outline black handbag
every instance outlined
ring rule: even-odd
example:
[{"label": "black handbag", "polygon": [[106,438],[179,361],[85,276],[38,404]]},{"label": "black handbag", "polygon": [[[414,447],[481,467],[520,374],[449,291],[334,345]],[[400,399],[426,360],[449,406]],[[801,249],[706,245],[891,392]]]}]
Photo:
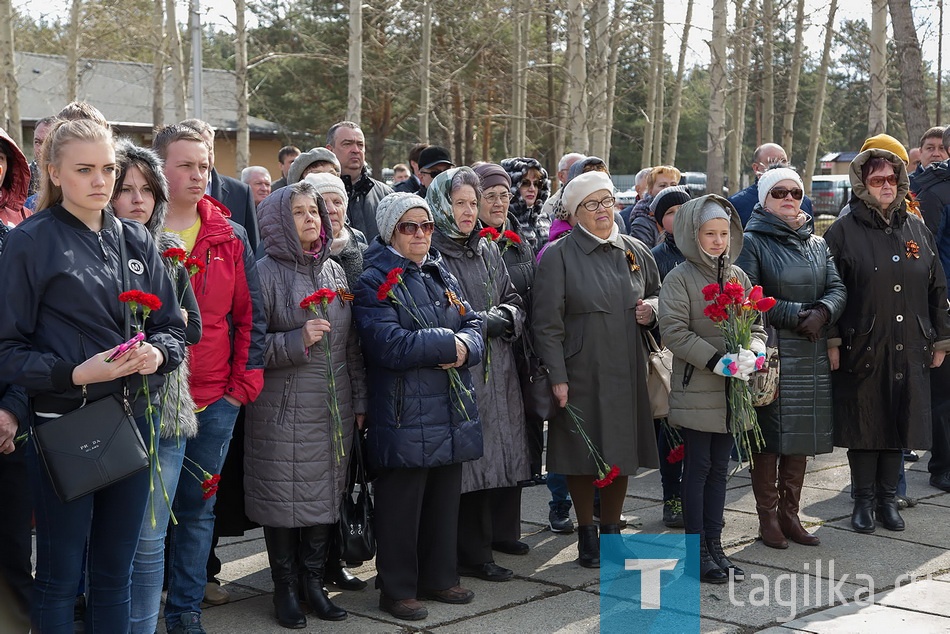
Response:
[{"label": "black handbag", "polygon": [[549,371],[535,352],[527,334],[522,336],[523,355],[518,364],[518,368],[525,413],[530,419],[531,415],[537,420],[547,421],[553,417],[557,409],[549,376]]},{"label": "black handbag", "polygon": [[[128,400],[128,386],[123,378],[123,396],[110,395],[90,403],[86,403],[86,389],[83,385],[83,403],[78,409],[38,424],[34,415],[33,435],[39,455],[45,467],[54,490],[62,502],[70,502],[130,476],[148,467],[149,463],[148,451],[136,424]],[[119,234],[120,266],[125,290],[129,287],[126,265],[127,260],[124,237],[120,221],[116,220]],[[127,339],[131,337],[130,317],[127,308],[122,308],[125,312],[125,335]]]},{"label": "black handbag", "polygon": [[[338,525],[340,535],[341,559],[347,562],[361,562],[370,560],[376,555],[376,542],[373,524],[373,503],[369,493],[366,471],[360,437],[357,434],[352,451],[355,464],[354,475],[343,498]],[[353,495],[356,483],[361,487],[355,501]]]}]

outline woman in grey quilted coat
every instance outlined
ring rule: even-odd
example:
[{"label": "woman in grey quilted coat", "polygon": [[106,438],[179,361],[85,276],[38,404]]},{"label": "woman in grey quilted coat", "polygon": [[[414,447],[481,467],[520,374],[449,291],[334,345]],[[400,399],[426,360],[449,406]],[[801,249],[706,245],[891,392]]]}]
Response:
[{"label": "woman in grey quilted coat", "polygon": [[[332,225],[323,199],[309,183],[303,182],[279,189],[261,202],[258,211],[266,257],[258,262],[266,324],[264,387],[260,396],[248,406],[245,436],[245,500],[248,517],[264,526],[265,541],[275,589],[274,601],[278,621],[283,627],[300,628],[307,622],[298,602],[298,550],[310,608],[323,620],[343,620],[348,614],[329,601],[323,583],[329,537],[339,517],[355,430],[362,422],[366,409],[364,369],[357,334],[352,322],[351,301],[346,276],[339,265],[329,260]],[[301,300],[324,288],[337,294],[325,309],[317,304],[315,313],[301,307]],[[341,427],[331,414],[331,402],[337,400]],[[329,373],[332,369],[337,391],[330,393]],[[325,354],[327,345],[331,351],[329,368]]]}]

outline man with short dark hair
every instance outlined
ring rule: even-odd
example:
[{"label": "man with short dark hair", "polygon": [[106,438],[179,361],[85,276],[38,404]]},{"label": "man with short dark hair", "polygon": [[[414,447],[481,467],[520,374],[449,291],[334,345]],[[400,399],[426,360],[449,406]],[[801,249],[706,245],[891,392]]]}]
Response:
[{"label": "man with short dark hair", "polygon": [[425,143],[416,143],[410,150],[408,157],[408,162],[410,170],[410,177],[406,180],[396,184],[393,188],[395,192],[415,193],[417,194],[423,187],[420,177],[420,154],[429,146]]},{"label": "man with short dark hair", "polygon": [[282,176],[281,178],[271,184],[271,191],[275,191],[287,185],[287,178],[290,167],[295,159],[301,154],[301,150],[292,144],[281,148],[278,153],[278,160]]},{"label": "man with short dark hair", "polygon": [[210,196],[224,205],[231,212],[231,219],[243,227],[247,234],[247,238],[252,250],[257,251],[260,240],[259,228],[252,194],[249,186],[234,178],[219,174],[214,167],[214,146],[215,130],[210,124],[198,119],[186,119],[179,124],[196,130],[208,144],[210,148],[210,175],[206,192]]},{"label": "man with short dark hair", "polygon": [[370,177],[365,162],[365,138],[358,124],[350,121],[342,121],[332,125],[328,132],[326,146],[339,160],[342,178],[349,200],[347,214],[351,226],[363,232],[368,242],[372,241],[379,233],[376,220],[376,208],[380,200],[394,191],[389,186]]}]

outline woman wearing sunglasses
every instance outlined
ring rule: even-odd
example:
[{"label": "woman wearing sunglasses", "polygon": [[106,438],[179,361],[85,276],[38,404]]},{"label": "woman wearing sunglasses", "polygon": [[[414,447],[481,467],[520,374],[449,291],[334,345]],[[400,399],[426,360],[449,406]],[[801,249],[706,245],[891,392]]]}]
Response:
[{"label": "woman wearing sunglasses", "polygon": [[529,547],[521,540],[521,490],[518,483],[530,477],[525,416],[512,344],[522,334],[525,314],[522,298],[515,291],[500,251],[506,241],[480,237],[478,215],[482,189],[481,179],[471,168],[462,167],[451,169],[437,176],[426,192],[436,225],[432,243],[442,256],[446,267],[458,280],[464,297],[482,318],[486,351],[483,363],[472,371],[484,442],[484,456],[462,466],[462,496],[459,513],[459,567],[461,574],[499,582],[511,579],[513,572],[494,563],[493,549],[510,554],[525,555]]},{"label": "woman wearing sunglasses", "polygon": [[765,545],[774,548],[788,548],[788,539],[804,545],[817,546],[821,540],[804,529],[798,516],[807,456],[832,452],[833,448],[833,427],[831,381],[827,349],[827,326],[835,321],[844,309],[846,293],[825,241],[816,235],[809,216],[800,208],[804,193],[801,179],[795,170],[779,165],[764,172],[758,182],[759,203],[754,209],[745,229],[744,246],[735,263],[747,273],[752,284],[761,285],[766,295],[775,297],[778,302],[767,314],[770,323],[778,332],[781,367],[779,397],[771,404],[758,410],[758,418],[766,444],[752,456],[752,482],[759,522],[759,533]]},{"label": "woman wearing sunglasses", "polygon": [[471,602],[474,594],[460,586],[456,562],[456,544],[463,462],[482,456],[482,438],[470,369],[481,362],[483,351],[480,316],[462,298],[458,282],[447,270],[438,251],[430,249],[435,223],[425,200],[411,193],[392,193],[381,200],[375,213],[380,233],[363,256],[366,267],[355,288],[355,316],[363,347],[369,387],[369,410],[367,418],[367,451],[372,466],[376,469],[375,494],[376,567],[380,609],[404,620],[422,620],[429,614],[418,598],[458,604]]},{"label": "woman wearing sunglasses", "polygon": [[829,342],[835,426],[834,445],[848,447],[854,502],[851,523],[856,532],[873,533],[876,519],[888,530],[901,531],[906,526],[899,513],[896,494],[903,447],[930,448],[931,422],[929,369],[940,366],[950,345],[950,319],[947,312],[946,278],[936,253],[933,237],[919,218],[907,213],[905,198],[910,184],[904,162],[887,150],[871,149],[860,153],[851,164],[851,213],[831,227],[824,235],[847,290],[848,300]]}]

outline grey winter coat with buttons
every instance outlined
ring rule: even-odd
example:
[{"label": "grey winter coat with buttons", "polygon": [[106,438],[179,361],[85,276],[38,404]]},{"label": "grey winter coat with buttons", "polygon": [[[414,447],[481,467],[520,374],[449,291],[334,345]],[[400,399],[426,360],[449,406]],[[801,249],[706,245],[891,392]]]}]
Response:
[{"label": "grey winter coat with buttons", "polygon": [[[332,327],[320,342],[305,348],[301,328],[307,320],[324,317],[320,308],[316,314],[299,306],[301,300],[321,288],[349,288],[343,269],[329,258],[329,217],[322,199],[318,199],[322,224],[323,245],[315,256],[303,252],[290,208],[291,188],[287,186],[268,196],[258,208],[262,238],[266,255],[257,265],[266,320],[264,387],[259,397],[248,405],[245,432],[245,490],[246,514],[254,521],[269,527],[303,527],[337,522],[347,474],[355,428],[355,415],[366,412],[366,391],[363,361],[350,303],[336,299],[329,304],[327,318]],[[338,461],[330,403],[325,345],[329,344],[342,426],[344,457]]]},{"label": "grey winter coat with buttons", "polygon": [[[950,350],[950,319],[947,312],[946,282],[932,235],[920,219],[907,213],[904,200],[910,186],[904,163],[892,153],[881,150],[868,150],[858,155],[851,164],[852,197],[849,202],[851,213],[832,225],[824,235],[848,294],[847,304],[837,324],[837,336],[829,344],[840,344],[840,367],[832,375],[836,446],[872,450],[908,448],[927,449],[931,444],[930,367],[934,349]],[[885,157],[894,165],[898,178],[896,198],[884,211],[861,180],[861,166],[872,157]]]},{"label": "grey winter coat with buttons", "polygon": [[[482,318],[482,334],[487,348],[481,364],[471,368],[479,417],[482,427],[484,453],[480,459],[463,463],[462,493],[516,485],[530,477],[524,407],[511,343],[522,334],[525,312],[521,297],[516,293],[497,245],[487,239],[478,237],[476,228],[463,245],[437,231],[432,235],[432,245],[441,254],[444,266],[458,280],[465,300],[483,317],[490,306],[500,306],[513,316],[514,330],[507,336],[491,338],[487,335],[487,319]],[[485,365],[490,359],[489,372],[486,382]]]},{"label": "grey winter coat with buttons", "polygon": [[748,275],[752,285],[761,285],[765,295],[774,297],[778,302],[767,314],[769,322],[778,331],[781,365],[779,398],[771,404],[757,410],[758,420],[765,442],[764,452],[791,455],[813,455],[832,452],[833,448],[833,424],[831,378],[827,350],[827,331],[814,343],[794,330],[799,324],[799,312],[820,303],[828,312],[830,325],[834,323],[844,310],[847,294],[826,244],[822,238],[814,235],[813,223],[807,222],[796,230],[777,217],[757,205],[747,224],[742,251],[735,263]]}]

